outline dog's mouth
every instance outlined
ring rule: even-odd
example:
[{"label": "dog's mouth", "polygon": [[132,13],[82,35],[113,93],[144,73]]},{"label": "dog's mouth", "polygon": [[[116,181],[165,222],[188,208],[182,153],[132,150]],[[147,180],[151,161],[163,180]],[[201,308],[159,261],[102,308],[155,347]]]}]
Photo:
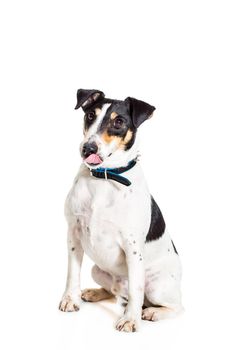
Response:
[{"label": "dog's mouth", "polygon": [[91,154],[86,158],[85,157],[84,162],[91,166],[95,166],[100,164],[104,161],[103,160],[98,154],[93,153]]}]

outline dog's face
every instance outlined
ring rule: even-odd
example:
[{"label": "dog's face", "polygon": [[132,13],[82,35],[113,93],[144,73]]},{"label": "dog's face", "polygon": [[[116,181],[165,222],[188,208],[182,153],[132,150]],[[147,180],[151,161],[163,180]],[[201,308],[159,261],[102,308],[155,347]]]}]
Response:
[{"label": "dog's face", "polygon": [[155,109],[156,108],[142,101],[129,97],[124,100],[124,101],[105,98],[103,92],[96,90],[89,90],[79,89],[77,93],[77,101],[76,110],[81,106],[85,114],[84,117],[84,139],[80,146],[81,156],[88,167],[93,168],[97,168],[105,163],[108,158],[118,156],[124,152],[129,151],[133,145],[135,141],[137,129],[141,123],[150,117]]}]

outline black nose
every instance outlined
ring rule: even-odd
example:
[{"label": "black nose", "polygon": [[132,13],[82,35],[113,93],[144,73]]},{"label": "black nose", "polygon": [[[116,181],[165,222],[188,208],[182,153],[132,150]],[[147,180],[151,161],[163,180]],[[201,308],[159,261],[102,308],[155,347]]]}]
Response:
[{"label": "black nose", "polygon": [[97,153],[98,149],[98,147],[96,143],[95,142],[91,142],[91,143],[86,142],[83,146],[82,152],[82,156],[86,158],[90,155],[93,154]]}]

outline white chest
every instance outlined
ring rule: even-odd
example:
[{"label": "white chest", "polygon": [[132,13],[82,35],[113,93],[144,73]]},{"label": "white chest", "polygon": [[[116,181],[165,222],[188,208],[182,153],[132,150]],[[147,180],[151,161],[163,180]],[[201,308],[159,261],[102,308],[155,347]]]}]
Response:
[{"label": "white chest", "polygon": [[118,183],[114,183],[105,180],[81,176],[71,191],[69,201],[69,205],[78,222],[80,229],[80,239],[85,253],[101,268],[108,272],[120,275],[125,275],[127,271],[125,260],[125,254],[121,248],[122,244],[122,236],[138,232],[142,237],[143,231],[147,232],[150,219],[150,215],[149,210],[145,210],[150,203],[149,197],[146,190],[141,187],[132,186],[128,187]]},{"label": "white chest", "polygon": [[117,242],[119,238],[118,228],[108,222],[104,222],[104,220],[97,220],[93,217],[77,216],[81,227],[80,233],[80,237],[83,249],[88,256],[101,268],[110,273],[113,273],[119,275],[125,275],[126,271],[125,259],[125,255]]},{"label": "white chest", "polygon": [[80,239],[85,252],[98,266],[108,272],[120,275],[128,273],[127,272],[125,261],[125,255],[120,246],[121,235],[120,233],[124,224],[123,207],[122,198],[124,198],[124,194],[118,190],[114,190],[110,184],[98,179],[87,179],[80,179],[75,189],[72,200],[72,206],[80,227]]}]

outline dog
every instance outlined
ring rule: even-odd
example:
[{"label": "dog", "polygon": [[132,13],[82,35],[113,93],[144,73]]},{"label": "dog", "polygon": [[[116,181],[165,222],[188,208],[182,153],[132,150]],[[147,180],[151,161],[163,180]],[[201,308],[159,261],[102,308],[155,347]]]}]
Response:
[{"label": "dog", "polygon": [[[156,108],[147,103],[131,97],[121,100],[106,98],[103,91],[80,89],[77,92],[77,103],[75,110],[81,107],[84,112],[84,138],[80,146],[80,150],[83,161],[65,203],[65,214],[68,224],[68,272],[66,286],[59,308],[62,311],[70,312],[79,310],[81,300],[95,302],[115,296],[126,302],[124,313],[116,324],[116,329],[120,331],[131,332],[137,331],[140,325],[141,319],[152,321],[156,321],[175,316],[183,310],[181,299],[181,265],[179,256],[167,230],[163,216],[159,208],[149,191],[138,158],[137,128],[152,115]],[[80,273],[84,251],[92,259],[95,264],[92,269],[92,276],[94,280],[101,288],[80,290]]]}]

